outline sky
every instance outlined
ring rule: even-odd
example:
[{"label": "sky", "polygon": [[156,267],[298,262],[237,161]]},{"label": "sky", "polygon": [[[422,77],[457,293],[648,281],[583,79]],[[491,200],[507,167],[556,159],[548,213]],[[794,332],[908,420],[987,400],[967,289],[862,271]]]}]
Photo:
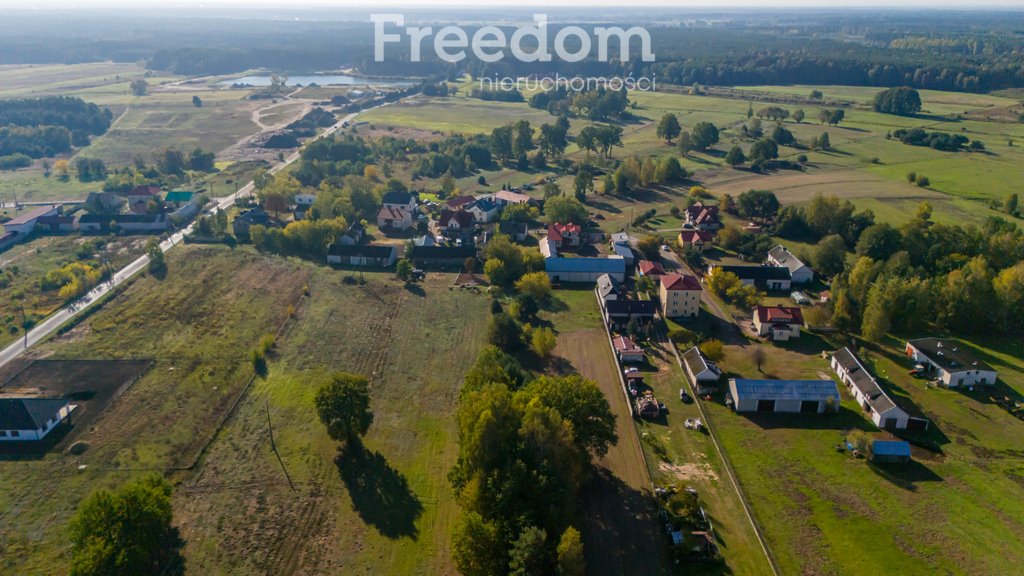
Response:
[{"label": "sky", "polygon": [[[840,9],[865,8],[966,9],[1024,9],[1024,0],[768,0],[517,0],[514,7],[542,6],[551,7],[627,7],[634,8],[644,6],[666,8],[710,8],[714,9],[752,7],[764,8],[779,7],[804,8],[814,7]],[[43,9],[126,7],[138,9],[143,6],[156,7],[227,7],[300,8],[304,7],[374,9],[401,6],[424,8],[462,7],[467,8],[510,8],[509,0],[387,0],[380,2],[361,0],[149,0],[141,4],[135,0],[0,0],[0,8]]]}]

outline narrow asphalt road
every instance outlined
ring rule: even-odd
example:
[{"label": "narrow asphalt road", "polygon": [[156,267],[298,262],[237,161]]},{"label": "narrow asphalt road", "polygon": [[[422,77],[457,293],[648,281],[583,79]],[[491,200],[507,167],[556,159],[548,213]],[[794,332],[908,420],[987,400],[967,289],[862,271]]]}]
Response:
[{"label": "narrow asphalt road", "polygon": [[[86,294],[56,311],[32,328],[28,333],[0,351],[0,367],[5,366],[38,342],[42,341],[67,322],[101,299],[111,291],[145,269],[149,262],[149,257],[144,254],[116,272],[108,279],[95,287]],[[213,206],[205,212],[211,215],[221,210],[225,210],[232,206],[238,198],[253,193],[254,183],[250,182],[233,194],[215,200]],[[160,243],[161,251],[167,252],[182,241],[193,229],[194,224],[190,224],[186,227],[175,232]],[[352,121],[359,113],[350,113],[319,135],[317,139],[332,135],[346,123]],[[297,150],[269,170],[274,175],[296,161],[300,155]]]}]

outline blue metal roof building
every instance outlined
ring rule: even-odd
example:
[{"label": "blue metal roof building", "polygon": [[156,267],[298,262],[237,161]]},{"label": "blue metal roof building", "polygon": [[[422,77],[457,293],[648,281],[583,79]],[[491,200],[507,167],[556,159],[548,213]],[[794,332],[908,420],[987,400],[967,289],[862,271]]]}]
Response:
[{"label": "blue metal roof building", "polygon": [[626,265],[624,259],[620,257],[609,257],[605,258],[597,257],[551,257],[545,259],[545,270],[552,282],[596,282],[599,277],[604,274],[619,282],[623,282],[625,278]]},{"label": "blue metal roof building", "polygon": [[730,394],[736,412],[772,412],[821,413],[838,408],[840,400],[838,388],[833,380],[776,380],[730,379],[729,384]]},{"label": "blue metal roof building", "polygon": [[901,463],[908,462],[911,458],[911,451],[910,444],[905,441],[891,441],[873,440],[871,451],[872,455],[871,460],[878,463]]}]

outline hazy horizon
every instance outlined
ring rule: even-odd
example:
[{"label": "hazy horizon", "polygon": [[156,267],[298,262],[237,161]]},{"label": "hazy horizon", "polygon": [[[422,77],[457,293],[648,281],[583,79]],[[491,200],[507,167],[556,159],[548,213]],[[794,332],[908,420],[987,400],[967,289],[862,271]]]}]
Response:
[{"label": "hazy horizon", "polygon": [[284,2],[280,0],[152,0],[144,6],[125,0],[63,0],[28,2],[17,0],[0,0],[0,9],[29,10],[76,10],[131,9],[136,12],[154,9],[219,9],[244,8],[290,10],[319,9],[355,10],[360,12],[399,8],[425,9],[502,10],[513,11],[534,7],[625,9],[651,8],[688,10],[771,9],[816,9],[840,11],[862,9],[896,9],[973,11],[982,10],[1024,10],[1024,3],[1019,0],[986,0],[980,4],[963,0],[899,0],[892,2],[881,0],[854,0],[839,7],[825,0],[645,0],[632,4],[617,0],[523,0],[514,6],[495,0],[444,0],[440,2],[429,0],[407,0],[377,3],[368,8],[367,3],[350,0],[301,0],[297,2]]}]

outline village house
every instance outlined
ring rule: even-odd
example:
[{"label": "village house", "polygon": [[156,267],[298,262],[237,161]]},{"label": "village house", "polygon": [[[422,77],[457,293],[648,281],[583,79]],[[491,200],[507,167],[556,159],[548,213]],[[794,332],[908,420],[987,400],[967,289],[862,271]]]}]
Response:
[{"label": "village house", "polygon": [[197,214],[201,208],[198,195],[191,191],[182,191],[168,191],[164,198],[164,203],[172,209],[170,215],[175,218],[186,220],[191,218]]},{"label": "village house", "polygon": [[15,232],[25,237],[29,236],[34,230],[38,220],[43,217],[59,215],[61,211],[61,204],[40,206],[27,211],[3,223],[4,231],[8,233]]},{"label": "village house", "polygon": [[557,248],[578,247],[582,244],[581,237],[582,227],[577,224],[570,224],[554,223],[549,225],[547,237],[553,244]]},{"label": "village house", "polygon": [[37,219],[35,230],[41,232],[57,233],[62,232],[73,232],[78,228],[74,216],[52,215],[54,216],[45,216]]},{"label": "village house", "polygon": [[260,208],[255,208],[240,213],[232,220],[232,227],[233,233],[236,237],[246,239],[249,237],[249,231],[252,225],[268,226],[272,221],[267,213]]},{"label": "village house", "polygon": [[468,195],[463,195],[448,199],[445,203],[445,208],[454,211],[462,210],[476,200],[476,197]]},{"label": "village house", "polygon": [[713,205],[705,205],[701,202],[697,202],[687,208],[685,214],[686,218],[685,225],[692,228],[707,231],[715,231],[722,227],[719,217],[719,210],[717,206]]},{"label": "village house", "polygon": [[675,318],[681,317],[690,319],[698,317],[700,309],[700,301],[702,286],[695,276],[672,273],[660,276],[659,289],[659,294],[662,310],[666,317]]},{"label": "village house", "polygon": [[501,190],[493,194],[493,199],[499,206],[503,207],[515,204],[537,204],[536,200],[529,196],[521,193],[507,190]]},{"label": "village house", "polygon": [[383,206],[379,211],[377,217],[377,224],[381,231],[386,233],[391,232],[402,232],[413,226],[413,213],[407,210],[394,208],[387,206]]},{"label": "village house", "polygon": [[838,409],[840,401],[839,391],[835,382],[831,380],[759,380],[734,378],[729,380],[729,398],[736,412],[780,413],[806,413],[819,414]]},{"label": "village house", "polygon": [[617,299],[620,291],[618,282],[607,274],[603,274],[597,278],[596,289],[600,302],[603,311],[606,307],[606,302]]},{"label": "village house", "polygon": [[330,246],[327,253],[327,263],[332,264],[356,266],[363,266],[387,268],[393,265],[397,259],[397,251],[394,246],[376,245],[346,245],[335,243]]},{"label": "village house", "polygon": [[767,263],[771,266],[784,267],[789,269],[791,282],[795,284],[804,284],[814,281],[814,271],[808,266],[781,245],[777,245],[769,251],[767,257]]},{"label": "village house", "polygon": [[414,261],[419,267],[425,267],[430,265],[451,266],[461,269],[468,258],[476,259],[477,253],[476,247],[470,246],[418,246],[414,245],[407,257]]},{"label": "village house", "polygon": [[490,223],[498,220],[501,212],[501,207],[491,199],[487,197],[481,197],[465,207],[465,210],[473,215],[476,221],[480,223]]},{"label": "village house", "polygon": [[[846,385],[851,394],[864,411],[869,413],[872,421],[879,428],[892,431],[906,429],[912,418],[888,396],[873,376],[850,349],[845,347],[831,354],[831,366],[841,382]],[[921,429],[927,427],[927,421],[918,418],[919,422],[912,428]]]},{"label": "village house", "polygon": [[708,268],[709,273],[716,268],[720,268],[724,272],[730,272],[736,275],[744,285],[750,285],[762,290],[790,290],[792,283],[789,269],[785,267],[754,265],[718,265],[710,264]]},{"label": "village house", "polygon": [[29,397],[8,397],[0,399],[0,442],[37,441],[42,439],[61,423],[67,421],[76,406],[70,404],[68,400],[60,399]]},{"label": "village house", "polygon": [[774,306],[755,306],[753,312],[753,326],[758,336],[765,337],[773,341],[787,341],[791,339],[799,338],[804,322],[801,309],[797,307],[787,307],[780,305]]},{"label": "village house", "polygon": [[683,229],[678,236],[678,243],[683,248],[693,248],[696,252],[701,253],[704,251],[705,247],[711,244],[713,237],[711,233],[705,230],[695,229]]},{"label": "village house", "polygon": [[350,224],[346,231],[337,241],[339,243],[345,245],[355,245],[361,243],[365,235],[365,226],[359,222],[355,222]]},{"label": "village house", "polygon": [[148,185],[144,185],[135,187],[123,195],[127,201],[129,210],[135,213],[144,213],[148,211],[151,203],[158,203],[161,199],[163,195],[159,187]]},{"label": "village house", "polygon": [[641,300],[618,299],[605,302],[605,317],[610,328],[617,330],[624,330],[634,320],[640,327],[645,328],[654,322],[656,311],[656,306],[653,300]]},{"label": "village house", "polygon": [[644,361],[645,357],[642,349],[629,337],[620,335],[613,338],[612,342],[615,353],[621,363],[640,363]]},{"label": "village house", "polygon": [[400,191],[392,191],[385,194],[382,199],[382,207],[394,210],[402,210],[412,215],[416,210],[416,195],[408,192]]},{"label": "village house", "polygon": [[468,239],[473,237],[476,226],[475,217],[470,213],[462,210],[454,211],[444,209],[441,213],[435,225],[435,232],[439,235],[453,239]]},{"label": "village house", "polygon": [[528,235],[528,226],[525,222],[503,221],[498,224],[497,232],[508,236],[515,242],[524,242]]},{"label": "village house", "polygon": [[660,263],[647,260],[640,260],[637,266],[637,272],[642,277],[649,277],[653,281],[657,281],[661,276],[665,274],[665,271],[663,267]]},{"label": "village house", "polygon": [[78,230],[83,233],[116,232],[140,232],[157,233],[169,230],[171,223],[166,213],[154,213],[152,214],[117,214],[113,215],[97,214],[86,214],[78,217]]},{"label": "village house", "polygon": [[682,357],[684,367],[695,392],[699,394],[710,394],[718,391],[718,382],[721,376],[721,371],[715,363],[707,359],[698,347],[694,346],[685,352]]},{"label": "village house", "polygon": [[994,384],[998,376],[997,372],[990,366],[976,357],[973,352],[963,345],[952,340],[935,338],[923,338],[907,341],[906,354],[915,361],[923,365],[926,370],[948,387],[972,386],[982,384]]}]

